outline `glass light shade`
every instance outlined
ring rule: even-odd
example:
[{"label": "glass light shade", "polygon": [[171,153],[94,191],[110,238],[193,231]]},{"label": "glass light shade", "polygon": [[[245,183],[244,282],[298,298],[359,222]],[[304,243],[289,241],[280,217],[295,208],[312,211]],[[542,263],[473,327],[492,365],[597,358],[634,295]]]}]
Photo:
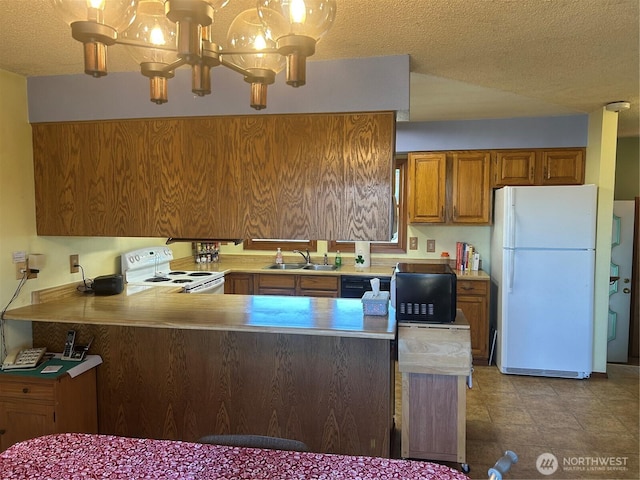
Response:
[{"label": "glass light shade", "polygon": [[227,49],[230,53],[234,50],[251,51],[255,51],[256,53],[247,53],[235,55],[231,55],[231,61],[237,65],[245,69],[263,69],[270,70],[277,74],[279,72],[283,70],[286,62],[285,58],[276,53],[258,53],[264,49],[275,49],[276,45],[274,41],[262,23],[256,9],[248,9],[239,14],[230,25],[227,36]]},{"label": "glass light shade", "polygon": [[336,0],[257,0],[257,6],[260,17],[268,28],[276,41],[281,37],[292,34],[308,36],[318,41],[330,28],[334,21],[336,13]]},{"label": "glass light shade", "polygon": [[137,63],[154,62],[170,64],[176,60],[176,25],[167,18],[165,14],[163,0],[140,0],[136,18],[128,29],[120,34],[120,39],[141,42],[146,46],[138,46],[126,45],[127,50]]},{"label": "glass light shade", "polygon": [[209,2],[213,7],[216,11],[217,10],[224,7],[228,4],[230,0],[208,0],[208,4]]},{"label": "glass light shade", "polygon": [[110,26],[118,32],[125,30],[132,22],[136,15],[136,9],[138,5],[138,0],[51,0],[55,10],[60,17],[69,25],[77,21],[88,21]]}]

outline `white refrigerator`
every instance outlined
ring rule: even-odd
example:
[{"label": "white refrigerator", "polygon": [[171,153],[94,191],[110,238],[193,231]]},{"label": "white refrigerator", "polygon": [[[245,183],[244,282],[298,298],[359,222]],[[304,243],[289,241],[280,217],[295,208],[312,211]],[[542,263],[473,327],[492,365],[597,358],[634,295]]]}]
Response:
[{"label": "white refrigerator", "polygon": [[492,352],[501,373],[571,378],[588,378],[592,371],[596,218],[597,188],[594,184],[577,186],[504,187],[495,192],[494,223],[491,234],[491,275],[493,294],[492,322],[496,328]]}]

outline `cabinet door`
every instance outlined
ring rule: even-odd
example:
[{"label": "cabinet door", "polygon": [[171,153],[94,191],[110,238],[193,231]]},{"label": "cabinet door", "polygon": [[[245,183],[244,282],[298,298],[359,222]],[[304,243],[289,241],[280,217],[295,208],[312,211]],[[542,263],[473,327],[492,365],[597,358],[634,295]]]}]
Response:
[{"label": "cabinet door", "polygon": [[0,451],[3,451],[15,443],[40,436],[55,433],[54,408],[52,405],[45,405],[38,403],[22,402],[0,401]]},{"label": "cabinet door", "polygon": [[409,154],[409,176],[408,181],[409,217],[409,223],[443,223],[445,219],[446,181],[446,153],[419,153],[417,154]]},{"label": "cabinet door", "polygon": [[494,186],[499,187],[510,185],[529,186],[535,184],[535,175],[536,155],[536,151],[500,151],[496,153],[494,164]]},{"label": "cabinet door", "polygon": [[232,273],[225,275],[225,294],[238,294],[249,295],[253,294],[253,274],[236,273]]},{"label": "cabinet door", "polygon": [[487,309],[488,303],[485,296],[465,295],[457,294],[457,307],[462,310],[466,317],[470,326],[471,346],[472,356],[476,359],[481,359],[483,360],[488,358],[488,326]]},{"label": "cabinet door", "polygon": [[489,151],[479,152],[452,152],[452,186],[451,219],[453,223],[476,224],[489,224],[491,211],[490,156]]},{"label": "cabinet door", "polygon": [[465,458],[465,415],[464,411],[465,399],[464,385],[460,388],[458,376],[411,373],[402,373],[402,457],[448,461],[455,462]]},{"label": "cabinet door", "polygon": [[585,167],[585,162],[584,151],[580,149],[570,150],[563,150],[541,151],[541,178],[539,183],[542,185],[580,185],[584,183]]},{"label": "cabinet door", "polygon": [[99,222],[105,222],[103,207],[109,203],[109,185],[98,180],[102,174],[111,176],[110,166],[100,161],[98,155],[99,149],[96,142],[97,128],[95,124],[87,122],[69,123],[41,124],[33,127],[34,174],[37,229],[40,235],[87,235],[90,230],[86,225],[92,215]]}]

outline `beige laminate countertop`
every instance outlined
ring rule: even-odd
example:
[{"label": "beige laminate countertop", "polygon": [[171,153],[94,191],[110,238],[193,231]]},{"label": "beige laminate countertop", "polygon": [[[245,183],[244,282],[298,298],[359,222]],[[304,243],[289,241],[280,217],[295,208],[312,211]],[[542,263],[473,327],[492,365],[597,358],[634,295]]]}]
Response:
[{"label": "beige laminate countertop", "polygon": [[[16,320],[164,328],[241,331],[368,338],[391,339],[395,337],[396,324],[393,310],[386,316],[363,316],[361,299],[342,299],[303,297],[180,294],[176,287],[146,287],[125,285],[125,292],[112,296],[97,296],[80,294],[11,310],[5,313],[5,318]],[[197,264],[189,257],[172,261],[172,269],[215,271],[225,273],[258,273],[281,274],[391,276],[395,264],[381,264],[359,269],[346,264],[333,271],[283,270],[264,270],[272,262],[264,257],[224,256],[219,263]],[[458,272],[458,279],[488,280],[489,276],[483,271]]]},{"label": "beige laminate countertop", "polygon": [[[210,271],[226,273],[242,273],[279,274],[296,275],[300,274],[307,275],[334,275],[392,276],[395,266],[395,262],[374,264],[366,268],[357,268],[350,262],[344,264],[336,270],[328,271],[317,271],[300,269],[284,270],[276,270],[264,269],[269,265],[273,264],[272,260],[264,256],[223,255],[218,263],[196,264],[191,257],[174,260],[171,264],[173,269]],[[454,270],[459,280],[490,280],[489,276],[484,270],[463,272]],[[401,259],[409,263],[441,263],[441,260],[429,261],[424,261],[409,259]],[[288,262],[297,262],[296,257],[284,259]],[[317,264],[322,262],[314,259]]]},{"label": "beige laminate countertop", "polygon": [[126,287],[122,294],[110,296],[79,295],[10,310],[5,313],[5,319],[16,320],[158,328],[239,331],[366,338],[390,340],[395,338],[396,325],[395,316],[392,312],[387,316],[363,316],[361,300],[357,299],[267,296],[180,294],[172,287]]}]

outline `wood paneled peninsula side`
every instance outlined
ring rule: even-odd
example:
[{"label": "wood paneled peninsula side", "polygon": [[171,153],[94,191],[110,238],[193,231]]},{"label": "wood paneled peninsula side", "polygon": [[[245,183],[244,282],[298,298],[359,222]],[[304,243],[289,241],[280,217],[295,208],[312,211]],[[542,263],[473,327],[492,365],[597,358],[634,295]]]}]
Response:
[{"label": "wood paneled peninsula side", "polygon": [[248,433],[286,437],[305,441],[312,451],[389,457],[393,418],[393,388],[394,376],[392,345],[396,332],[395,316],[363,316],[361,302],[356,299],[228,295],[186,295],[163,287],[143,288],[128,287],[123,294],[107,297],[77,295],[11,310],[6,315],[7,319],[33,321],[33,343],[53,351],[61,351],[67,329],[76,329],[79,343],[94,337],[91,352],[102,356],[104,363],[97,369],[99,433],[193,441],[207,434]]}]

